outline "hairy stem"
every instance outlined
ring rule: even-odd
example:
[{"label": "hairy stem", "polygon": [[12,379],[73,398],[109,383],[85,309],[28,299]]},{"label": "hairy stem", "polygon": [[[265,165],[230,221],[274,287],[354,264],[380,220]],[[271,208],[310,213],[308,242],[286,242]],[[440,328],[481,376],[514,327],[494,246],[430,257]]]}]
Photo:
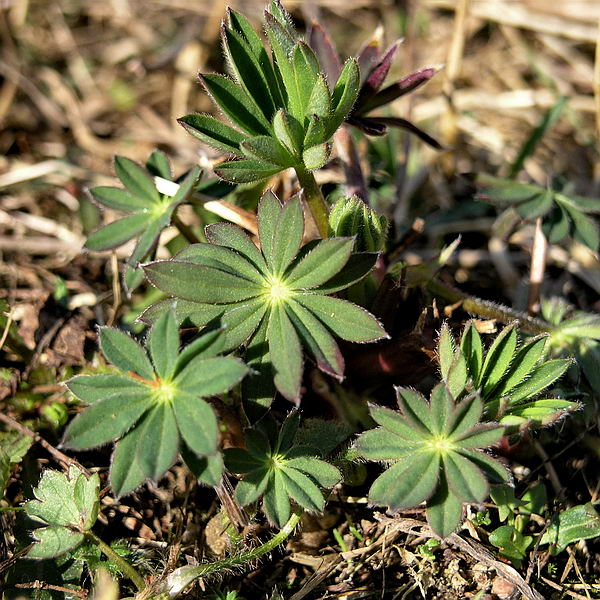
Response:
[{"label": "hairy stem", "polygon": [[180,219],[178,215],[173,214],[172,219],[172,223],[189,243],[194,244],[200,243],[201,241],[191,228],[187,225]]},{"label": "hairy stem", "polygon": [[468,295],[448,285],[437,279],[432,279],[427,285],[427,289],[434,295],[453,303],[462,303],[462,308],[466,311],[483,317],[495,319],[503,323],[510,323],[516,320],[521,328],[531,334],[537,335],[552,332],[553,328],[550,324],[521,312],[512,309],[508,307]]},{"label": "hairy stem", "polygon": [[198,578],[203,577],[222,570],[245,564],[256,559],[273,550],[287,539],[291,534],[299,522],[303,511],[298,508],[292,515],[288,521],[276,535],[260,546],[242,554],[218,561],[198,566],[187,566],[179,568],[169,575],[163,585],[161,592],[168,594],[170,598],[176,598],[189,585]]},{"label": "hairy stem", "polygon": [[128,577],[135,585],[140,592],[145,589],[146,585],[142,577],[130,563],[120,556],[107,544],[100,538],[90,531],[85,534],[100,550],[104,555],[118,567],[120,571]]},{"label": "hairy stem", "polygon": [[322,238],[328,237],[329,226],[328,215],[328,208],[321,190],[315,179],[313,173],[301,167],[295,169],[299,182],[304,192],[304,196],[308,205],[318,230]]}]

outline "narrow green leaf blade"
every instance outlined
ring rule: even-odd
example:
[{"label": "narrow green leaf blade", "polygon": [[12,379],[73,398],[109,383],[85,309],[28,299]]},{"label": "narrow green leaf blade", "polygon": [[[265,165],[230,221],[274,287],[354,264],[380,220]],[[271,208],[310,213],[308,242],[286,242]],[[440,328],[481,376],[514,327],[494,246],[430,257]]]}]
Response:
[{"label": "narrow green leaf blade", "polygon": [[149,223],[152,217],[147,213],[135,213],[114,221],[92,232],[86,241],[84,247],[89,250],[94,251],[102,251],[114,248],[121,245],[141,232]]},{"label": "narrow green leaf blade", "polygon": [[202,399],[194,395],[179,392],[173,403],[173,408],[178,427],[182,437],[189,448],[198,455],[206,455],[213,454],[217,451],[218,433],[218,427],[216,417],[212,408]]},{"label": "narrow green leaf blade", "polygon": [[151,329],[146,343],[156,371],[160,378],[169,378],[173,373],[177,362],[179,347],[179,331],[174,311],[170,310],[162,315],[155,323]]},{"label": "narrow green leaf blade", "polygon": [[362,342],[370,342],[389,337],[382,326],[373,315],[364,309],[347,301],[327,296],[307,293],[294,296],[297,301],[316,315],[334,334],[347,341]]},{"label": "narrow green leaf blade", "polygon": [[140,486],[144,481],[146,477],[141,467],[139,457],[139,449],[141,444],[143,433],[143,427],[135,427],[125,434],[121,440],[117,442],[112,456],[109,479],[115,497],[119,498],[132,492]]},{"label": "narrow green leaf blade", "polygon": [[122,156],[116,156],[114,160],[114,165],[116,174],[131,194],[140,198],[148,199],[151,202],[158,203],[160,200],[160,195],[148,173],[138,164],[130,159]]},{"label": "narrow green leaf blade", "polygon": [[302,209],[302,205],[299,198],[295,197],[286,203],[280,210],[275,229],[273,230],[272,245],[272,267],[274,276],[279,277],[283,274],[295,257],[300,249],[304,230],[304,218]]},{"label": "narrow green leaf blade", "polygon": [[145,417],[140,426],[142,432],[138,454],[140,467],[146,476],[156,481],[171,467],[176,460],[179,448],[179,438],[178,429],[172,406],[168,403],[162,403],[155,406]]},{"label": "narrow green leaf blade", "polygon": [[[145,272],[151,283],[164,292],[173,296],[199,303],[230,303],[248,299],[260,295],[264,289],[256,283],[221,270],[191,263],[173,260],[155,262],[144,265]],[[203,285],[198,284],[203,281]]]},{"label": "narrow green leaf blade", "polygon": [[254,160],[241,159],[233,161],[220,163],[214,170],[217,175],[226,181],[237,184],[246,183],[250,183],[268,178],[280,172],[284,167],[267,162]]},{"label": "narrow green leaf blade", "polygon": [[151,380],[154,379],[154,369],[145,351],[138,343],[125,333],[115,328],[101,327],[99,330],[99,341],[102,352],[109,362],[125,372],[133,371],[145,379]]},{"label": "narrow green leaf blade", "polygon": [[107,443],[119,437],[129,430],[152,405],[152,398],[148,392],[136,392],[127,394],[119,394],[104,399],[88,407],[70,423],[64,434],[63,445],[74,450],[79,450],[97,447]]},{"label": "narrow green leaf blade", "polygon": [[489,490],[489,485],[481,470],[465,457],[455,452],[448,452],[443,457],[443,463],[448,483],[450,488],[455,496],[463,501],[472,502],[482,502],[487,497]]},{"label": "narrow green leaf blade", "polygon": [[176,377],[174,381],[178,390],[184,391],[197,397],[207,397],[224,393],[239,383],[248,372],[246,365],[239,359],[232,357],[220,357],[206,358],[201,355],[191,360]]},{"label": "narrow green leaf blade", "polygon": [[216,74],[200,74],[200,79],[211,98],[232,122],[246,132],[252,135],[265,135],[269,133],[270,124],[254,100],[237,84],[225,76]]},{"label": "narrow green leaf blade", "polygon": [[274,371],[274,382],[277,388],[284,397],[291,401],[299,401],[302,375],[303,369],[302,350],[298,336],[284,308],[280,305],[274,305],[269,319],[268,340],[270,355]]},{"label": "narrow green leaf blade", "polygon": [[110,374],[86,375],[78,375],[66,381],[65,385],[78,399],[87,404],[93,404],[114,394],[146,393],[149,391],[147,386],[135,379],[118,373]]},{"label": "narrow green leaf blade", "polygon": [[416,452],[409,458],[404,458],[392,466],[376,479],[369,491],[369,501],[374,504],[389,506],[393,509],[411,508],[430,498],[434,491],[438,481],[439,473],[439,458],[436,453],[422,452]]},{"label": "narrow green leaf blade", "polygon": [[141,211],[149,207],[149,202],[140,197],[129,194],[127,191],[117,187],[97,186],[89,190],[94,200],[98,203],[109,208],[126,212]]},{"label": "narrow green leaf blade", "polygon": [[328,281],[336,274],[341,271],[350,258],[354,242],[354,238],[329,238],[319,242],[313,249],[300,260],[294,264],[286,275],[286,285],[293,289],[304,289],[313,288],[323,284]]},{"label": "narrow green leaf blade", "polygon": [[285,484],[287,493],[299,504],[307,509],[320,512],[323,510],[325,503],[323,495],[316,485],[312,482],[310,478],[298,470],[284,466],[281,470]]},{"label": "narrow green leaf blade", "polygon": [[177,120],[184,128],[188,133],[210,146],[223,152],[237,156],[244,156],[240,148],[240,144],[247,136],[209,115],[192,113],[180,118]]},{"label": "narrow green leaf blade", "polygon": [[533,371],[528,379],[514,388],[510,393],[511,403],[518,403],[531,398],[538,394],[558,380],[566,371],[572,363],[572,359],[554,359],[541,364]]}]

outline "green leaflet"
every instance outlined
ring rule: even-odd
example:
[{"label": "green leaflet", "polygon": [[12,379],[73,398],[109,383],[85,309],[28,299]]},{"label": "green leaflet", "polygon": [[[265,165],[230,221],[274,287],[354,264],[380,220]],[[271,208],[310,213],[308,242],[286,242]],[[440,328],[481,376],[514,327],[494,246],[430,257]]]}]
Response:
[{"label": "green leaflet", "polygon": [[242,156],[243,154],[240,148],[240,144],[246,137],[246,136],[229,126],[208,115],[198,114],[189,114],[177,120],[184,128],[187,132],[209,145],[223,152],[237,156]]},{"label": "green leaflet", "polygon": [[217,449],[218,430],[216,418],[213,411],[205,401],[190,393],[180,393],[173,404],[173,408],[178,427],[182,437],[189,448],[198,455],[207,455],[215,453]]},{"label": "green leaflet", "polygon": [[[262,289],[259,285],[244,278],[212,267],[174,260],[160,261],[144,265],[144,269],[149,280],[157,287],[168,294],[198,303],[217,303],[221,304],[242,301],[259,295]],[[199,287],[197,281],[202,281],[204,285]]]},{"label": "green leaflet", "polygon": [[142,440],[143,430],[140,426],[132,429],[117,442],[112,456],[110,472],[110,481],[113,492],[117,498],[124,496],[132,492],[136,489],[143,483],[147,476],[142,469],[140,462],[138,451]]},{"label": "green leaflet", "polygon": [[256,102],[239,85],[222,75],[210,74],[200,75],[200,79],[204,85],[207,92],[218,106],[227,116],[230,120],[248,134],[255,135],[265,135],[269,133],[270,125]]},{"label": "green leaflet", "polygon": [[369,499],[370,503],[386,505],[393,509],[410,508],[426,500],[432,495],[438,479],[439,459],[434,453],[415,453],[409,458],[401,459],[376,479],[369,492]]},{"label": "green leaflet", "polygon": [[145,212],[141,212],[132,214],[112,222],[108,225],[102,227],[91,234],[86,241],[85,248],[94,251],[101,251],[111,249],[117,247],[138,234],[147,226],[150,221],[150,215]]},{"label": "green leaflet", "polygon": [[120,156],[116,156],[114,160],[115,171],[118,177],[132,195],[141,198],[147,199],[155,203],[159,201],[160,197],[151,179],[142,167],[133,161],[125,157]]},{"label": "green leaflet", "polygon": [[86,404],[92,404],[114,394],[133,394],[147,391],[145,385],[137,380],[127,376],[117,373],[112,374],[86,375],[78,375],[68,380],[65,384],[70,391],[80,400]]},{"label": "green leaflet", "polygon": [[99,510],[99,500],[100,480],[97,473],[88,477],[77,467],[71,466],[67,474],[47,469],[43,473],[38,485],[33,491],[35,498],[24,503],[25,513],[45,526],[34,530],[35,543],[26,555],[31,558],[44,559],[59,557],[83,543],[85,532],[89,531],[96,521]]},{"label": "green leaflet", "polygon": [[258,136],[244,139],[240,145],[242,152],[247,158],[273,164],[283,168],[287,168],[294,165],[294,159],[287,149],[273,137],[267,136]]},{"label": "green leaflet", "polygon": [[281,171],[281,167],[272,163],[269,163],[252,160],[241,159],[233,161],[220,163],[214,170],[217,175],[226,181],[237,184],[244,183],[249,183],[262,180],[272,176]]},{"label": "green leaflet", "polygon": [[154,370],[145,350],[127,334],[117,329],[105,327],[99,328],[99,341],[101,350],[104,355],[110,362],[121,370],[127,372],[131,371],[146,379],[153,379],[154,375]]},{"label": "green leaflet", "polygon": [[135,196],[120,188],[103,186],[98,186],[91,189],[90,193],[95,201],[106,207],[127,212],[143,211],[147,206],[146,199]]},{"label": "green leaflet", "polygon": [[163,313],[151,330],[146,343],[156,371],[160,378],[167,378],[172,375],[176,365],[179,352],[179,331],[173,310]]},{"label": "green leaflet", "polygon": [[335,334],[345,340],[359,342],[372,342],[387,337],[383,328],[370,313],[358,306],[341,299],[314,294],[302,294],[296,296],[296,300],[312,312]]},{"label": "green leaflet", "polygon": [[140,445],[137,451],[140,467],[147,477],[156,481],[172,466],[176,459],[179,449],[179,439],[178,428],[172,406],[165,402],[155,405],[145,416],[140,425]]},{"label": "green leaflet", "polygon": [[93,404],[75,418],[69,425],[64,434],[63,445],[72,449],[79,450],[103,445],[119,437],[131,428],[146,411],[151,407],[152,401],[149,391],[143,391],[126,394],[116,394],[103,399]]},{"label": "green leaflet", "polygon": [[198,397],[207,397],[223,393],[239,383],[249,370],[240,359],[229,357],[216,357],[210,358],[200,355],[190,361],[178,374],[174,380],[177,389]]},{"label": "green leaflet", "polygon": [[330,238],[321,241],[307,254],[290,269],[286,277],[287,284],[294,289],[303,289],[314,288],[325,283],[341,270],[348,261],[352,252],[353,238]]},{"label": "green leaflet", "polygon": [[302,352],[298,336],[285,310],[278,305],[272,309],[269,321],[268,338],[272,364],[274,369],[274,381],[277,388],[288,400],[299,401],[300,387],[303,367]]}]

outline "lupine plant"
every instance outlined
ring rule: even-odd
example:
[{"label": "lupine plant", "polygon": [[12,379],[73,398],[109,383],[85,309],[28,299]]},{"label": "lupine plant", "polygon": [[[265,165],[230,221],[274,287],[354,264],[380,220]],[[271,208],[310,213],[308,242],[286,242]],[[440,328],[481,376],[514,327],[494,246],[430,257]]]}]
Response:
[{"label": "lupine plant", "polygon": [[[371,135],[384,135],[388,126],[402,126],[437,148],[439,144],[411,123],[396,117],[374,117],[370,113],[430,80],[437,69],[426,68],[382,89],[398,44],[382,53],[374,42],[342,65],[328,35],[317,25],[306,42],[279,1],[272,1],[265,12],[266,43],[242,15],[230,9],[220,32],[229,75],[202,74],[202,85],[230,124],[208,114],[191,113],[178,120],[189,133],[223,154],[213,168],[218,177],[235,184],[258,183],[262,187],[253,229],[219,221],[205,227],[206,243],[195,243],[175,212],[198,191],[200,168],[194,167],[175,181],[165,155],[155,151],[144,167],[124,157],[115,158],[115,172],[124,187],[93,187],[90,194],[102,206],[128,214],[93,232],[85,245],[89,251],[109,250],[137,237],[136,247],[127,261],[127,287],[139,285],[142,272],[156,301],[138,319],[148,328],[137,338],[117,327],[99,327],[99,350],[94,369],[64,381],[78,412],[64,430],[62,449],[77,452],[114,444],[108,480],[114,498],[132,494],[148,481],[158,484],[180,456],[200,485],[214,487],[226,507],[260,520],[259,506],[271,525],[282,529],[272,539],[246,552],[212,563],[185,566],[151,580],[145,580],[90,532],[98,514],[99,474],[72,467],[67,476],[47,470],[24,510],[45,526],[32,532],[31,558],[65,555],[90,538],[148,597],[159,592],[175,598],[195,579],[253,561],[272,550],[294,531],[304,512],[322,513],[330,494],[338,495],[351,466],[373,461],[384,464],[384,472],[362,482],[369,504],[401,515],[405,508],[423,512],[434,535],[445,538],[458,529],[467,504],[483,504],[493,484],[511,485],[510,471],[495,456],[504,436],[551,425],[581,404],[547,394],[578,359],[591,384],[597,382],[597,318],[548,309],[545,322],[464,295],[435,279],[459,242],[442,251],[438,259],[412,271],[397,261],[397,245],[390,253],[388,220],[355,196],[330,203],[312,173],[331,160],[334,136],[351,124]],[[396,348],[404,334],[386,326],[382,306],[403,312],[404,291],[419,288],[462,305],[466,310],[507,324],[486,348],[475,321],[468,321],[458,341],[447,324],[436,321],[440,332],[429,375],[418,388],[396,387],[397,408],[392,410],[393,387],[371,397],[369,389],[343,394],[348,359],[359,365],[351,375],[360,382],[363,344],[372,344],[374,361],[389,372],[383,351]],[[588,214],[598,212],[589,200],[483,176],[478,178],[482,198],[513,206],[522,218],[547,217],[551,243],[571,234],[594,250],[598,245],[596,228]],[[354,402],[358,417],[329,428],[324,414],[304,430],[301,425],[302,410],[329,394],[338,404]],[[172,225],[184,232],[184,247],[156,261],[161,231]],[[278,199],[266,180],[291,168],[301,191]],[[11,458],[0,453],[2,489],[8,483]],[[563,539],[554,529],[547,543]],[[63,503],[58,508],[51,496],[56,491]],[[8,322],[5,339],[15,333]],[[548,360],[549,351],[563,356]]]}]

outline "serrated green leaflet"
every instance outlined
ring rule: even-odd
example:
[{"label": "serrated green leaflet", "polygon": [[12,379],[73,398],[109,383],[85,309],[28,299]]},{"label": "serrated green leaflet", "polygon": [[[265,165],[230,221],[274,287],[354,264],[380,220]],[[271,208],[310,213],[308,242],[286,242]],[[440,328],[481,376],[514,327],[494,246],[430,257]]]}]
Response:
[{"label": "serrated green leaflet", "polygon": [[98,517],[100,481],[97,473],[88,477],[77,467],[70,467],[68,474],[46,469],[38,485],[34,490],[35,499],[25,502],[24,507],[26,513],[37,521],[46,525],[34,531],[35,543],[28,553],[28,557],[41,559],[58,557],[77,547],[83,542],[85,532],[89,531]]},{"label": "serrated green leaflet", "polygon": [[[110,479],[116,496],[130,493],[147,478],[158,480],[175,461],[180,448],[180,437],[184,440],[188,450],[199,457],[216,456],[218,438],[217,423],[213,410],[202,398],[227,392],[241,381],[249,370],[238,358],[217,356],[225,344],[221,330],[208,331],[179,352],[179,335],[175,311],[167,310],[157,319],[146,339],[146,350],[118,329],[102,328],[100,333],[102,353],[122,372],[113,374],[75,377],[66,384],[78,397],[91,405],[75,418],[66,429],[63,444],[69,448],[86,449],[117,440],[111,466]],[[217,460],[210,460],[210,472],[206,476],[212,481],[218,481]]]},{"label": "serrated green leaflet", "polygon": [[439,536],[447,536],[458,527],[462,513],[462,502],[482,502],[488,494],[488,480],[508,480],[508,474],[502,466],[490,457],[473,449],[487,447],[497,442],[503,434],[503,428],[491,423],[480,424],[481,401],[474,395],[457,404],[443,382],[433,389],[429,402],[415,391],[403,388],[397,390],[398,401],[401,412],[374,406],[370,407],[371,416],[381,427],[362,433],[355,443],[360,455],[369,460],[395,461],[372,485],[369,494],[369,501],[395,509],[409,508],[426,500],[428,523]]},{"label": "serrated green leaflet", "polygon": [[[386,336],[384,330],[374,317],[364,309],[344,300],[327,296],[329,281],[335,291],[348,287],[367,274],[377,255],[360,255],[356,261],[351,261],[353,240],[349,238],[329,238],[301,247],[304,228],[304,219],[300,200],[296,196],[283,206],[271,192],[267,192],[259,203],[258,216],[260,251],[238,227],[222,224],[212,225],[206,231],[210,243],[190,246],[168,261],[158,261],[144,266],[147,276],[156,287],[169,294],[184,299],[186,314],[193,320],[195,303],[198,315],[206,315],[194,323],[201,326],[218,317],[225,327],[226,349],[235,348],[246,342],[248,363],[258,372],[244,384],[246,408],[268,405],[271,384],[267,380],[270,373],[278,390],[289,399],[298,400],[300,396],[304,347],[322,370],[338,378],[343,376],[343,359],[332,334],[349,341],[370,342]],[[165,304],[155,308],[154,318],[171,305]],[[344,277],[342,273],[349,262],[351,271]]]},{"label": "serrated green leaflet", "polygon": [[298,412],[291,412],[279,431],[269,416],[261,421],[261,429],[246,430],[246,449],[232,448],[225,451],[225,465],[231,473],[246,474],[236,487],[235,496],[239,504],[246,505],[256,501],[263,497],[262,507],[269,520],[281,527],[288,519],[291,511],[290,500],[294,501],[306,509],[316,511],[322,511],[325,503],[320,487],[330,488],[341,480],[341,474],[335,467],[315,457],[313,452],[294,443],[300,420]]}]

